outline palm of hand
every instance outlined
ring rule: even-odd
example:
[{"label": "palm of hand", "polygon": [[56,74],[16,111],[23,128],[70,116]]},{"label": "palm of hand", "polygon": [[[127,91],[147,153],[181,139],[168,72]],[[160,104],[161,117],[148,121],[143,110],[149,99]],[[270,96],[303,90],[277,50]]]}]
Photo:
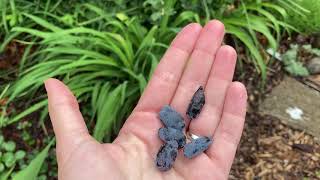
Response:
[{"label": "palm of hand", "polygon": [[[237,82],[232,82],[232,78],[236,59],[236,54],[232,48],[227,46],[220,47],[224,32],[223,25],[217,21],[211,21],[202,29],[198,24],[191,24],[184,28],[177,36],[159,64],[152,78],[135,109],[126,122],[115,141],[111,144],[101,144],[94,140],[88,133],[75,98],[69,90],[58,80],[50,79],[45,82],[49,100],[49,110],[51,119],[57,139],[57,152],[59,171],[59,179],[66,180],[72,179],[83,180],[90,179],[94,180],[107,179],[188,179],[227,179],[234,156],[241,134],[245,115],[246,91],[242,84]],[[200,85],[204,85],[206,92],[206,104],[198,118],[190,122],[186,120],[187,129],[194,134],[213,137],[214,142],[206,152],[190,160],[184,157],[182,152],[179,152],[176,162],[171,170],[164,172],[158,170],[155,165],[156,153],[163,142],[157,137],[158,130],[162,125],[156,114],[164,104],[169,104],[184,116],[188,104],[194,92]],[[68,123],[64,122],[68,116]]]}]

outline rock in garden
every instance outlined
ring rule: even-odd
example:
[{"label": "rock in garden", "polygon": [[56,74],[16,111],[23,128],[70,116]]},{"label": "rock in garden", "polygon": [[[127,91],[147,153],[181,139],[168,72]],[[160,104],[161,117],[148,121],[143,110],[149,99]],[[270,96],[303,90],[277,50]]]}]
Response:
[{"label": "rock in garden", "polygon": [[199,88],[194,94],[189,105],[186,113],[187,115],[190,119],[194,119],[200,114],[201,110],[205,103],[205,98],[204,89],[201,85]]},{"label": "rock in garden", "polygon": [[184,156],[190,159],[200,154],[209,148],[209,147],[212,143],[212,140],[208,137],[200,137],[196,139],[194,139],[189,143],[184,146]]},{"label": "rock in garden", "polygon": [[160,148],[157,154],[156,161],[156,165],[160,171],[166,171],[172,168],[174,162],[177,156],[178,150],[178,143],[175,141],[169,141],[160,147]]},{"label": "rock in garden", "polygon": [[287,125],[304,131],[307,133],[320,138],[320,113],[319,109],[320,105],[320,92],[315,88],[310,88],[311,84],[306,85],[299,81],[293,78],[286,76],[280,84],[274,88],[271,93],[267,95],[263,103],[260,104],[259,109],[259,113],[264,116],[266,115],[274,117],[281,120],[281,122]]},{"label": "rock in garden", "polygon": [[307,67],[308,70],[310,74],[320,74],[320,58],[318,57],[316,57],[312,59],[308,62]]},{"label": "rock in garden", "polygon": [[176,141],[178,143],[178,147],[181,148],[183,148],[186,143],[186,137],[183,132],[183,131],[168,127],[169,128],[163,127],[159,129],[158,134],[161,140],[163,140],[165,142],[172,141]]},{"label": "rock in garden", "polygon": [[161,110],[159,113],[159,117],[162,122],[166,127],[170,127],[175,129],[180,130],[182,131],[185,126],[185,123],[183,117],[176,111],[171,107],[169,105],[165,105]]}]

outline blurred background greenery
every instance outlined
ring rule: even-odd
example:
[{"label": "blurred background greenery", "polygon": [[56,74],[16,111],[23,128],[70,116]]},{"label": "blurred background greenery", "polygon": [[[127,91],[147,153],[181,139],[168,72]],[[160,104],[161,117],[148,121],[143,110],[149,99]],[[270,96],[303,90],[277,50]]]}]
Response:
[{"label": "blurred background greenery", "polygon": [[[268,80],[268,67],[276,61],[273,56],[278,50],[282,40],[296,34],[315,35],[320,32],[320,0],[153,0],[121,0],[117,1],[107,0],[88,1],[80,0],[0,0],[0,125],[1,129],[0,144],[0,180],[11,179],[23,179],[27,176],[31,179],[55,179],[57,174],[54,149],[49,150],[53,137],[52,129],[48,120],[48,115],[46,95],[43,86],[43,81],[50,77],[60,78],[72,89],[81,105],[81,110],[85,117],[88,128],[95,138],[102,142],[110,142],[115,136],[137,101],[159,60],[175,35],[185,25],[191,22],[197,22],[203,25],[211,19],[220,19],[225,25],[227,33],[225,43],[234,46],[240,54],[237,70],[238,77],[245,77],[247,67],[253,67],[252,76],[258,79],[257,90],[263,90]],[[283,65],[287,67],[289,73],[300,75],[308,74],[298,61],[290,59]],[[272,53],[271,58],[267,58],[268,53]]]}]

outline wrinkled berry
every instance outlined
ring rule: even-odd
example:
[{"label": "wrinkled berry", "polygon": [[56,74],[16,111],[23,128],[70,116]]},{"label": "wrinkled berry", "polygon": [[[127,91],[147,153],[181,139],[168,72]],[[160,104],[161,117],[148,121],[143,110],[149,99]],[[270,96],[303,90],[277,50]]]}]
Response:
[{"label": "wrinkled berry", "polygon": [[168,127],[168,128],[163,127],[159,129],[158,134],[161,140],[165,141],[163,142],[173,141],[171,140],[177,141],[178,145],[179,148],[183,148],[186,143],[186,137],[182,131],[172,128]]},{"label": "wrinkled berry", "polygon": [[182,116],[171,107],[169,105],[165,105],[161,110],[159,113],[159,117],[162,122],[166,127],[170,127],[175,129],[182,130],[185,126],[184,120]]},{"label": "wrinkled berry", "polygon": [[178,150],[178,145],[176,141],[169,141],[160,147],[160,148],[157,154],[156,161],[156,166],[157,166],[159,170],[163,171],[167,171],[168,170],[172,167],[175,160],[177,156]]},{"label": "wrinkled berry", "polygon": [[205,97],[204,90],[202,86],[199,87],[199,88],[194,94],[189,105],[186,113],[187,115],[191,120],[194,119],[200,114],[201,110],[205,103]]},{"label": "wrinkled berry", "polygon": [[184,156],[190,159],[200,154],[206,150],[208,149],[212,142],[212,140],[210,138],[206,137],[200,137],[198,138],[193,140],[189,143],[184,146]]}]

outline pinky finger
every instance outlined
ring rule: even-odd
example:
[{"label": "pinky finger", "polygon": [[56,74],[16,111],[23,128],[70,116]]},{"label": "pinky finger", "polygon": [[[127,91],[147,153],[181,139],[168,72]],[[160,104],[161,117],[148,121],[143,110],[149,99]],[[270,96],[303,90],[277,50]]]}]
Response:
[{"label": "pinky finger", "polygon": [[227,93],[222,115],[221,120],[214,134],[213,138],[214,142],[212,146],[208,149],[207,154],[212,160],[214,164],[220,165],[222,171],[224,171],[224,174],[228,174],[230,170],[241,136],[245,119],[246,109],[247,94],[244,85],[238,82],[233,82],[229,87]]}]

